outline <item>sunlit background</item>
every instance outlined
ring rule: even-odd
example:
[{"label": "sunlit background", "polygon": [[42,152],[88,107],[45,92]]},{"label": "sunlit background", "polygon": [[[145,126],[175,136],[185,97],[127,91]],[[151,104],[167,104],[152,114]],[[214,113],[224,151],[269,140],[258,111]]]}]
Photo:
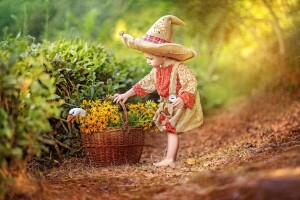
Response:
[{"label": "sunlit background", "polygon": [[123,30],[136,37],[142,36],[159,17],[168,14],[173,14],[185,21],[187,25],[183,27],[174,26],[175,42],[182,44],[193,49],[198,53],[197,57],[187,62],[197,77],[203,105],[206,111],[219,107],[229,102],[236,97],[245,96],[255,93],[259,89],[266,87],[279,85],[289,80],[291,87],[296,87],[299,82],[295,74],[299,73],[300,42],[299,35],[300,20],[299,1],[295,0],[243,0],[239,1],[231,0],[191,0],[187,1],[171,0],[145,0],[141,1],[131,0],[115,0],[111,1],[97,0],[0,0],[0,25],[1,31],[0,36],[3,40],[10,37],[31,35],[37,42],[48,41],[55,41],[60,39],[69,40],[79,38],[92,43],[101,44],[115,55],[118,60],[126,60],[140,66],[140,78],[150,70],[140,52],[126,48],[119,39],[118,32]]}]

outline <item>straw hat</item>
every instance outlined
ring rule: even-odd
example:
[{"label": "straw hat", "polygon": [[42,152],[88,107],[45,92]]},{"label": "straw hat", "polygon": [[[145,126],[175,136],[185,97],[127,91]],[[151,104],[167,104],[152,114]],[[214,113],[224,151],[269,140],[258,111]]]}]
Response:
[{"label": "straw hat", "polygon": [[143,52],[159,56],[162,56],[171,58],[182,61],[188,60],[196,55],[196,52],[183,46],[179,44],[173,43],[173,35],[172,26],[173,24],[178,25],[186,25],[183,21],[176,17],[172,15],[167,15],[158,19],[143,37],[137,38],[132,37],[131,35],[127,34],[122,31],[120,33],[121,38],[124,44],[129,47]]}]

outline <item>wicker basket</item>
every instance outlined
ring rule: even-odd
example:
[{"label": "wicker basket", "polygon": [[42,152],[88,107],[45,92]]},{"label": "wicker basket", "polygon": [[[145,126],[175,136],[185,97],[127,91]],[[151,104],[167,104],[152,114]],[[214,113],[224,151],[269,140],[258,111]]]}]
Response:
[{"label": "wicker basket", "polygon": [[139,127],[132,127],[128,126],[128,117],[126,108],[124,104],[120,103],[123,109],[125,122],[122,127],[118,127],[108,128],[104,130],[90,134],[81,134],[82,143],[84,152],[90,164],[97,166],[119,165],[126,164],[131,164],[138,163],[140,159],[142,152],[144,144],[144,130]]}]

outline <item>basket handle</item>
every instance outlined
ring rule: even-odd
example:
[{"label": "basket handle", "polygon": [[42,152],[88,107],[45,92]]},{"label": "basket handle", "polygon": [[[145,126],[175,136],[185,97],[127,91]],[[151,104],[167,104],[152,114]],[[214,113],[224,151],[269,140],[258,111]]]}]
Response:
[{"label": "basket handle", "polygon": [[123,110],[124,114],[124,119],[125,121],[122,126],[123,131],[127,131],[126,132],[127,135],[130,131],[129,123],[128,119],[128,115],[127,110],[125,105],[121,100],[119,103],[121,106]]},{"label": "basket handle", "polygon": [[[123,132],[124,130],[127,135],[130,131],[130,129],[128,117],[128,113],[125,105],[123,101],[119,101],[119,103],[121,106],[123,110],[124,114],[124,119],[125,121],[122,125]],[[113,100],[113,97],[106,97],[104,100],[106,99]]]}]

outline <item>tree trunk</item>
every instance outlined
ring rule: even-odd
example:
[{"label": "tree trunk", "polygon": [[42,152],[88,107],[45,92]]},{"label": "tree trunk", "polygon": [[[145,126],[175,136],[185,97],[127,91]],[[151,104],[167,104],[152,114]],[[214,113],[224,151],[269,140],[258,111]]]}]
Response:
[{"label": "tree trunk", "polygon": [[282,55],[286,54],[285,53],[285,46],[282,34],[282,30],[280,26],[279,21],[277,16],[273,10],[268,0],[262,0],[266,7],[269,11],[272,16],[273,20],[272,21],[272,26],[275,33],[276,34],[279,45],[279,53]]}]

